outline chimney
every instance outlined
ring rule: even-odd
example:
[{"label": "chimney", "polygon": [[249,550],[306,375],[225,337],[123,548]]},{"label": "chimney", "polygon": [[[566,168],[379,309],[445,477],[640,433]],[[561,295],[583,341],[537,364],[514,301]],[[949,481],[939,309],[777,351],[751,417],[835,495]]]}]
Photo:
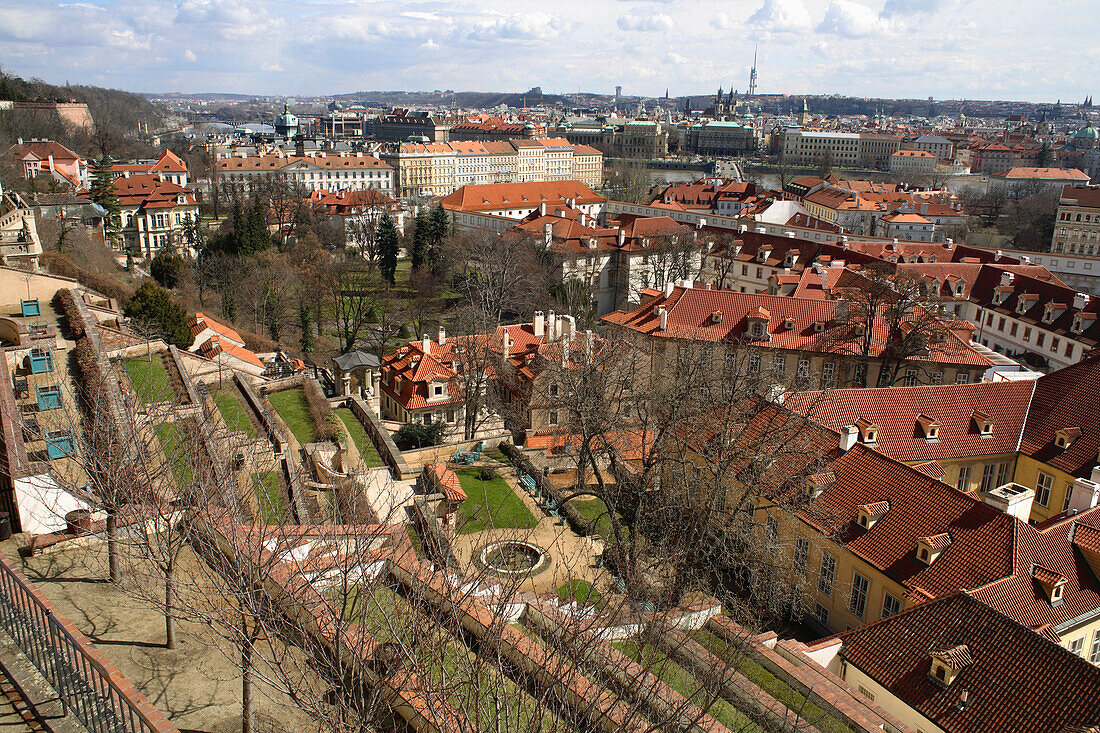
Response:
[{"label": "chimney", "polygon": [[543,311],[539,310],[534,312],[533,319],[533,329],[535,337],[543,337],[545,334],[545,319]]},{"label": "chimney", "polygon": [[853,425],[848,425],[841,428],[840,432],[839,449],[843,452],[847,452],[854,446],[857,441],[859,432],[857,427]]},{"label": "chimney", "polygon": [[681,286],[686,290],[691,289],[693,285],[693,281],[689,278],[686,278],[682,280]]},{"label": "chimney", "polygon": [[444,327],[440,326],[438,330],[438,342],[441,346],[445,345],[446,341],[446,332]]},{"label": "chimney", "polygon": [[670,281],[665,284],[664,289],[664,297],[667,298],[671,296],[674,290],[675,286],[674,282]]},{"label": "chimney", "polygon": [[707,221],[705,217],[700,217],[696,223],[696,230],[700,230],[707,225]]},{"label": "chimney", "polygon": [[1076,293],[1073,302],[1073,309],[1077,311],[1083,310],[1090,304],[1090,295],[1083,293]]},{"label": "chimney", "polygon": [[1014,280],[1014,274],[1010,272],[1002,272],[1000,287],[1007,287],[1012,285]]},{"label": "chimney", "polygon": [[625,243],[625,232],[623,229],[619,228],[617,234],[618,244],[621,248]]},{"label": "chimney", "polygon": [[660,331],[667,331],[667,310],[662,307],[658,308],[658,312],[660,319]]},{"label": "chimney", "polygon": [[[568,368],[569,363],[571,339],[567,337],[561,339],[560,344],[560,364],[562,368]],[[563,316],[563,322],[565,319]]]},{"label": "chimney", "polygon": [[561,317],[563,336],[567,341],[572,341],[576,334],[576,321],[572,315]]},{"label": "chimney", "polygon": [[425,354],[431,354],[431,340],[429,334],[425,333],[422,339],[422,349]]},{"label": "chimney", "polygon": [[1092,480],[1081,478],[1076,479],[1073,483],[1070,490],[1070,499],[1066,510],[1072,514],[1075,514],[1086,511],[1096,506],[1100,500],[1100,484],[1095,480],[1100,479],[1100,465],[1093,469]]},{"label": "chimney", "polygon": [[510,355],[510,335],[507,327],[503,327],[502,344],[502,354],[504,359],[508,359]]},{"label": "chimney", "polygon": [[552,310],[548,312],[546,324],[546,336],[547,340],[554,340],[556,336],[557,317],[554,311]]},{"label": "chimney", "polygon": [[738,227],[738,234],[742,234],[746,233],[748,229],[747,225],[741,223]]},{"label": "chimney", "polygon": [[920,206],[920,214],[923,215],[927,215],[929,206],[928,203],[922,203]]},{"label": "chimney", "polygon": [[546,249],[548,249],[552,246],[553,240],[553,225],[549,222],[545,222],[543,229],[543,244]]},{"label": "chimney", "polygon": [[949,250],[951,250],[952,249],[954,244],[953,239],[954,238],[948,238],[946,239],[945,248]]},{"label": "chimney", "polygon": [[998,249],[995,254],[994,261],[1000,261],[1003,255],[1003,254],[1002,250]]},{"label": "chimney", "polygon": [[541,202],[539,206],[539,215],[541,216],[545,216],[546,214],[546,206],[545,202]]},{"label": "chimney", "polygon": [[128,170],[124,170],[123,173],[123,177],[127,179],[130,177],[130,171]]},{"label": "chimney", "polygon": [[1024,522],[1028,521],[1035,494],[1033,490],[1015,483],[1009,483],[982,494],[982,499],[986,504],[1015,517]]}]

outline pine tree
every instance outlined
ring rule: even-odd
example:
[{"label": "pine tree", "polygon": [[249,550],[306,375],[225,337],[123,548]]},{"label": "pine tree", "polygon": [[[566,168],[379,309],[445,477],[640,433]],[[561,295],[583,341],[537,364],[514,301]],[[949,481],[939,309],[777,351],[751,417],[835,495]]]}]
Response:
[{"label": "pine tree", "polygon": [[430,246],[435,247],[441,245],[444,239],[448,237],[450,233],[450,222],[448,214],[441,204],[437,204],[432,210],[430,216],[432,234],[430,242]]},{"label": "pine tree", "polygon": [[[115,188],[113,175],[110,170],[113,162],[109,156],[105,155],[92,163],[92,178],[89,193],[91,200],[103,208],[106,212],[104,223],[106,236],[108,244],[116,249],[121,248],[122,240],[121,207]],[[128,266],[133,254],[128,251]]]},{"label": "pine tree", "polygon": [[241,254],[244,250],[245,246],[246,232],[245,218],[242,205],[239,199],[234,199],[231,215],[232,229],[232,236],[229,242],[231,246],[231,254]]},{"label": "pine tree", "polygon": [[1036,165],[1041,168],[1050,167],[1053,157],[1051,150],[1047,142],[1044,140],[1037,157],[1037,161]]},{"label": "pine tree", "polygon": [[382,216],[379,222],[377,238],[379,254],[379,265],[382,276],[391,286],[395,284],[395,277],[399,248],[399,236],[393,219],[387,211]]},{"label": "pine tree", "polygon": [[411,264],[413,270],[419,270],[426,261],[429,249],[432,245],[433,225],[429,215],[425,209],[421,208],[416,217],[410,250]]},{"label": "pine tree", "polygon": [[172,296],[170,292],[150,282],[144,282],[127,303],[123,311],[127,317],[150,324],[160,332],[168,343],[173,344],[182,349],[190,348],[194,338],[189,328],[186,311]]},{"label": "pine tree", "polygon": [[268,229],[266,213],[262,202],[257,198],[249,208],[245,224],[246,238],[244,250],[244,254],[252,254],[266,249],[271,243],[270,234]]}]

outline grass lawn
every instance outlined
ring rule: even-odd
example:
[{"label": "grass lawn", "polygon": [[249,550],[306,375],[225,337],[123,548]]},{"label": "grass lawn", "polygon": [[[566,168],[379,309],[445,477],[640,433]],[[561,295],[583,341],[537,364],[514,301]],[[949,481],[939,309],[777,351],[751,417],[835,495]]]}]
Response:
[{"label": "grass lawn", "polygon": [[339,408],[334,411],[344,424],[361,455],[365,464],[369,467],[382,467],[383,463],[373,443],[360,422],[349,408]]},{"label": "grass lawn", "polygon": [[249,416],[248,411],[242,399],[234,389],[230,388],[210,390],[210,394],[223,418],[231,431],[241,431],[246,433],[251,437],[257,437],[256,429]]},{"label": "grass lawn", "polygon": [[146,404],[150,404],[174,400],[175,396],[170,384],[169,379],[162,356],[158,353],[153,353],[151,361],[148,356],[135,357],[124,360],[126,370],[138,396]]},{"label": "grass lawn", "polygon": [[604,502],[598,498],[586,498],[569,501],[571,505],[576,508],[583,517],[594,526],[596,531],[605,538],[611,536],[611,519]]},{"label": "grass lawn", "polygon": [[488,481],[480,481],[480,468],[466,468],[457,471],[461,486],[468,498],[459,506],[457,526],[459,534],[469,534],[492,528],[507,528],[530,529],[536,527],[537,521],[508,484],[499,475]]},{"label": "grass lawn", "polygon": [[409,524],[407,527],[407,534],[411,542],[417,557],[421,559],[425,557],[421,540],[417,531],[413,525]]},{"label": "grass lawn", "polygon": [[714,655],[731,665],[747,678],[792,710],[800,715],[801,720],[811,723],[819,730],[829,733],[842,733],[848,729],[845,725],[805,699],[803,695],[794,690],[785,682],[751,659],[747,652],[742,652],[717,635],[703,628],[689,633],[689,635]]},{"label": "grass lawn", "polygon": [[588,581],[581,579],[574,578],[569,580],[559,588],[557,592],[560,600],[565,601],[571,598],[581,605],[588,603],[599,605],[601,599],[601,595]]},{"label": "grass lawn", "polygon": [[284,523],[286,514],[286,501],[279,483],[277,474],[273,471],[262,475],[258,474],[253,474],[254,487],[261,521],[268,525]]},{"label": "grass lawn", "polygon": [[297,388],[269,394],[268,399],[292,432],[300,444],[304,445],[308,443],[316,442],[316,434],[313,422],[310,416],[303,389]]},{"label": "grass lawn", "polygon": [[678,664],[662,651],[650,646],[641,647],[633,640],[612,642],[614,646],[629,657],[641,664],[645,668],[698,707],[706,710],[709,715],[722,723],[731,730],[740,731],[760,731],[759,727],[728,702],[705,689],[703,683]]},{"label": "grass lawn", "polygon": [[163,450],[178,487],[182,488],[193,481],[194,472],[191,460],[191,455],[185,436],[176,422],[166,422],[155,426],[154,430]]}]

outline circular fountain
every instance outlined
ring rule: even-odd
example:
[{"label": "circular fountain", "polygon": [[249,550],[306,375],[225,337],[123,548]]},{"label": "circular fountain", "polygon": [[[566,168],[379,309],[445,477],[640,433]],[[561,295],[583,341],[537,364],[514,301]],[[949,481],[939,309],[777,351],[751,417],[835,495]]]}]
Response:
[{"label": "circular fountain", "polygon": [[520,541],[504,541],[489,544],[482,548],[477,556],[480,565],[490,572],[509,576],[538,573],[549,565],[549,556],[543,550],[532,544]]}]

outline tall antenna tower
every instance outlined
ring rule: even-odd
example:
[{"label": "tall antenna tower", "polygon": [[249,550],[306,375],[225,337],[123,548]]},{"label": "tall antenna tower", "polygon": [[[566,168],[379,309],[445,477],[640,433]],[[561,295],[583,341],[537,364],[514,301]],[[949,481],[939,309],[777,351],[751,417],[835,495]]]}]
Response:
[{"label": "tall antenna tower", "polygon": [[757,47],[754,47],[754,61],[750,73],[748,89],[747,93],[750,97],[756,95],[757,75],[757,70],[756,66],[757,60]]}]

